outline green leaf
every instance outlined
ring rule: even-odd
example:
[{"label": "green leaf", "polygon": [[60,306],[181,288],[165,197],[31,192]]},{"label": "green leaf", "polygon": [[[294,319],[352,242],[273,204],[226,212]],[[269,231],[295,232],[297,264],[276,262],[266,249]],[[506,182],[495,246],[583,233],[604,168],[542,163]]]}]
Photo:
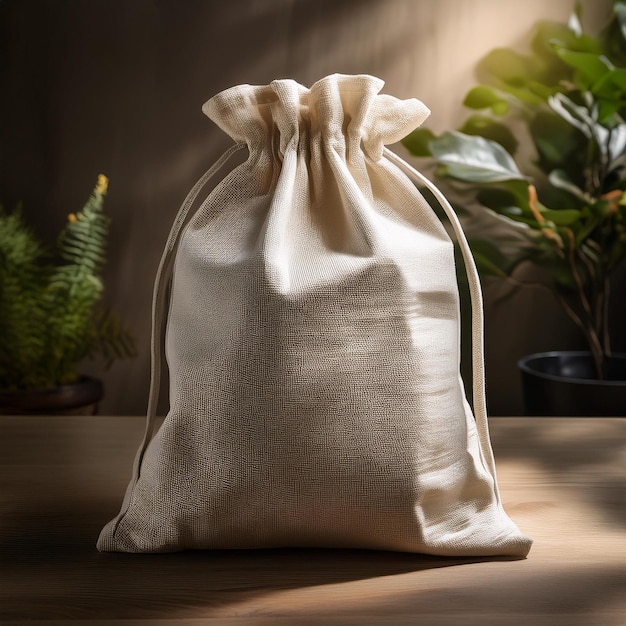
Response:
[{"label": "green leaf", "polygon": [[582,132],[586,137],[591,138],[594,121],[586,107],[580,106],[575,103],[562,93],[559,93],[550,98],[548,103],[551,109],[556,113],[564,120],[572,126]]},{"label": "green leaf", "polygon": [[429,145],[429,142],[436,137],[429,129],[419,128],[412,132],[402,140],[402,144],[409,150],[409,152],[415,156],[422,157],[426,157],[431,156]]},{"label": "green leaf", "polygon": [[[479,195],[495,192],[502,194],[508,194],[508,198],[506,202],[522,208],[528,211],[529,191],[530,179],[524,178],[498,182],[497,185],[487,187],[480,190]],[[505,202],[505,200],[500,200],[500,202]]]},{"label": "green leaf", "polygon": [[626,88],[626,68],[614,68],[602,76],[593,84],[588,87],[598,98],[610,100],[615,100],[621,107],[624,103]]},{"label": "green leaf", "polygon": [[[555,53],[553,46],[555,42],[551,39],[545,41],[540,30],[534,43],[535,56],[524,56],[512,50],[500,48],[494,50],[489,53],[480,61],[479,68],[493,78],[499,88],[515,97],[519,101],[531,106],[540,105],[560,85],[565,81],[570,81],[574,70],[564,63]],[[575,39],[567,28],[560,26],[559,34],[565,28],[564,37],[556,39],[556,43]]]},{"label": "green leaf", "polygon": [[578,52],[567,49],[557,44],[553,44],[556,54],[566,63],[577,70],[577,76],[579,84],[584,88],[589,88],[614,69],[612,62],[604,55],[585,52]]},{"label": "green leaf", "polygon": [[535,80],[530,80],[521,86],[518,86],[510,84],[502,84],[501,89],[512,96],[520,102],[526,105],[533,106],[537,106],[544,103],[545,98],[536,94],[534,89],[530,87],[535,84]]},{"label": "green leaf", "polygon": [[570,209],[564,209],[560,210],[548,210],[542,211],[542,216],[547,220],[552,222],[558,226],[571,226],[580,220],[582,217],[581,211]]},{"label": "green leaf", "polygon": [[612,18],[608,24],[601,32],[599,37],[607,54],[615,64],[622,67],[626,66],[626,46],[624,45],[626,41],[626,3],[622,1],[615,2],[613,7],[614,11]]},{"label": "green leaf", "polygon": [[541,56],[545,55],[552,56],[553,53],[552,42],[556,40],[561,42],[565,45],[572,43],[575,39],[575,36],[565,23],[542,20],[535,24],[531,42],[531,48],[535,54]]},{"label": "green leaf", "polygon": [[554,112],[548,111],[540,111],[529,123],[529,129],[534,143],[540,156],[542,168],[549,171],[561,166],[565,162],[573,160],[576,167],[581,170],[584,163],[584,158],[587,141],[576,128]]},{"label": "green leaf", "polygon": [[556,187],[563,190],[584,201],[587,202],[588,198],[582,189],[572,182],[565,171],[561,169],[556,169],[551,171],[548,178],[551,184]]},{"label": "green leaf", "polygon": [[446,166],[449,175],[462,181],[486,183],[515,179],[524,179],[511,156],[497,143],[478,136],[470,136],[454,131],[444,133],[441,137],[430,142],[431,153],[438,163]]},{"label": "green leaf", "polygon": [[508,109],[508,103],[493,89],[482,84],[471,89],[465,97],[463,104],[468,108],[480,110],[480,109],[491,108],[495,114],[502,115],[506,113]]},{"label": "green leaf", "polygon": [[539,97],[543,101],[547,102],[548,98],[558,92],[558,87],[553,85],[546,85],[537,81],[529,81],[527,86],[529,91],[533,94]]},{"label": "green leaf", "polygon": [[507,85],[515,87],[521,87],[525,85],[530,78],[535,78],[535,72],[533,72],[535,62],[529,57],[521,55],[513,50],[505,48],[496,48],[488,53],[480,62],[480,69],[487,72]]},{"label": "green leaf", "polygon": [[502,216],[508,221],[512,221],[519,225],[520,223],[532,226],[536,225],[536,221],[528,206],[528,186],[526,182],[524,189],[503,189],[496,187],[490,187],[481,189],[477,195],[477,200],[483,205],[491,210],[497,215]]},{"label": "green leaf", "polygon": [[587,107],[578,105],[562,93],[560,93],[549,99],[549,104],[552,109],[566,121],[579,130],[588,138],[592,140],[603,157],[607,159],[609,147],[608,144],[609,134],[609,130],[597,122]]},{"label": "green leaf", "polygon": [[607,126],[613,126],[616,122],[616,114],[622,106],[622,102],[618,101],[600,100],[598,103],[598,122]]},{"label": "green leaf", "polygon": [[594,37],[586,35],[582,32],[578,36],[568,25],[559,22],[545,21],[537,22],[531,44],[532,49],[537,55],[542,56],[553,57],[554,51],[552,46],[555,42],[568,49],[581,52],[602,53],[602,48]]},{"label": "green leaf", "polygon": [[497,241],[490,239],[477,238],[470,241],[470,246],[478,266],[479,270],[482,274],[487,275],[504,277],[510,275],[512,271],[519,262],[519,257],[509,253],[505,254],[502,250]]},{"label": "green leaf", "polygon": [[[518,195],[514,190],[500,188],[500,187],[491,186],[480,190],[477,195],[477,199],[480,203],[498,213],[505,211],[522,212],[527,209],[527,203],[520,203]],[[526,189],[525,198],[529,197]]]},{"label": "green leaf", "polygon": [[503,99],[493,104],[491,108],[492,112],[496,115],[500,116],[504,116],[509,110],[509,105],[507,101]]},{"label": "green leaf", "polygon": [[518,146],[518,142],[508,126],[502,123],[496,121],[491,117],[479,114],[474,114],[467,119],[463,125],[459,129],[460,132],[469,135],[477,135],[498,143],[510,154],[514,154]]}]

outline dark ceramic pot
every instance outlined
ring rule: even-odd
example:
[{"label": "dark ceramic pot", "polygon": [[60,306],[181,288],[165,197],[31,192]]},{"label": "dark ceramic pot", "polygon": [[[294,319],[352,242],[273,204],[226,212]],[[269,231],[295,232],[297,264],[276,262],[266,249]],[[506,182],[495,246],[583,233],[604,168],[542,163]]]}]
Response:
[{"label": "dark ceramic pot", "polygon": [[43,414],[47,415],[94,415],[97,411],[98,402],[102,399],[104,391],[102,382],[98,379],[87,377],[81,377],[75,383],[47,389],[40,389],[0,392],[0,414],[7,415]]},{"label": "dark ceramic pot", "polygon": [[580,351],[576,352],[556,351],[528,355],[518,362],[522,377],[524,401],[527,414],[533,416],[626,416],[626,354],[615,354],[607,358],[605,379],[597,379],[594,362],[591,353]]}]

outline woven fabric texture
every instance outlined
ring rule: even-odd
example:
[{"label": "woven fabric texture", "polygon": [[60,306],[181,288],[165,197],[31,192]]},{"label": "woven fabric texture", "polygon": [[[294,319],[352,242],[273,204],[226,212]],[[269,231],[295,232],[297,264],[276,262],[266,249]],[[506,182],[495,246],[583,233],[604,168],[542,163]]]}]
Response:
[{"label": "woven fabric texture", "polygon": [[217,185],[186,226],[176,252],[165,344],[170,376],[170,409],[161,429],[142,446],[122,510],[101,532],[97,548],[105,551],[160,552],[190,549],[308,546],[367,548],[446,555],[526,555],[532,543],[504,513],[492,469],[460,378],[460,312],[452,243],[433,210],[403,172],[384,155],[383,145],[398,141],[426,119],[429,109],[416,99],[402,101],[380,93],[383,82],[373,77],[332,75],[307,89],[291,80],[277,80],[266,86],[241,85],[219,93],[205,104],[203,111],[236,141],[246,143],[250,156]]}]

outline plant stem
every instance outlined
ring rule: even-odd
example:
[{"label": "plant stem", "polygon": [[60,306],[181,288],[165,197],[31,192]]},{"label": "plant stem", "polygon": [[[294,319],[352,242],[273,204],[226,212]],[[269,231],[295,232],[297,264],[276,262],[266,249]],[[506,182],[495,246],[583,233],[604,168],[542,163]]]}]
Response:
[{"label": "plant stem", "polygon": [[609,325],[609,304],[611,289],[609,276],[607,275],[604,280],[603,312],[602,328],[603,332],[603,347],[605,356],[611,356],[612,351],[610,338]]},{"label": "plant stem", "polygon": [[565,298],[543,283],[522,281],[511,276],[507,276],[504,280],[512,285],[516,287],[531,287],[544,290],[557,299],[557,300],[568,316],[579,328],[585,336],[594,360],[594,363],[598,377],[603,379],[603,348],[599,340],[597,332],[588,324],[586,324],[583,320],[570,305]]},{"label": "plant stem", "polygon": [[579,300],[589,322],[585,326],[590,348],[594,361],[597,375],[599,379],[603,379],[603,366],[604,356],[602,344],[600,341],[598,333],[594,327],[594,315],[587,297],[581,277],[576,264],[575,251],[575,242],[573,232],[569,229],[565,229],[569,239],[569,247],[567,256],[571,272],[576,284],[578,292]]}]

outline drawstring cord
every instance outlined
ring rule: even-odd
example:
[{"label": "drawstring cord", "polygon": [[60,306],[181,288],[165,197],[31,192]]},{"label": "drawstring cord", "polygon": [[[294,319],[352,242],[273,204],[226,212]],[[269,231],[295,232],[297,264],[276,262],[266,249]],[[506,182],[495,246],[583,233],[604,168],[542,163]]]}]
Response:
[{"label": "drawstring cord", "polygon": [[246,147],[246,143],[239,143],[230,147],[200,178],[189,192],[178,212],[172,225],[160,260],[155,279],[152,303],[151,352],[151,364],[150,385],[144,436],[134,460],[132,477],[127,489],[119,514],[111,521],[113,538],[118,526],[129,507],[134,488],[138,480],[143,456],[152,437],[159,395],[162,359],[161,351],[163,339],[163,320],[167,288],[173,273],[174,258],[181,232],[186,222],[187,216],[202,189],[219,171],[233,154]]},{"label": "drawstring cord", "polygon": [[160,387],[161,369],[161,357],[163,336],[163,319],[167,287],[172,277],[174,256],[182,229],[185,224],[188,213],[203,188],[223,166],[233,154],[246,147],[246,143],[237,143],[227,150],[221,156],[197,182],[189,192],[177,214],[168,236],[156,276],[152,304],[151,361],[151,379],[148,403],[146,431],[142,448],[146,445],[152,434],[154,419],[156,415]]},{"label": "drawstring cord", "polygon": [[497,487],[495,464],[489,436],[486,402],[484,359],[484,324],[483,301],[478,272],[470,247],[459,220],[453,208],[440,190],[422,174],[385,146],[384,154],[388,159],[402,170],[413,181],[426,187],[431,191],[443,209],[451,224],[462,254],[468,280],[472,313],[472,383],[473,405],[480,445],[481,452],[488,469],[493,479],[497,498],[500,498]]},{"label": "drawstring cord", "polygon": [[189,192],[178,212],[171,227],[156,274],[153,293],[152,306],[151,353],[151,364],[150,385],[144,436],[135,460],[133,468],[133,477],[120,514],[117,519],[121,519],[128,505],[133,485],[138,479],[143,455],[152,437],[159,396],[161,375],[163,332],[163,320],[167,288],[172,277],[175,253],[177,249],[180,235],[185,224],[190,210],[204,186],[216,175],[232,155],[246,147],[246,143],[239,143],[232,146],[206,171]]}]

